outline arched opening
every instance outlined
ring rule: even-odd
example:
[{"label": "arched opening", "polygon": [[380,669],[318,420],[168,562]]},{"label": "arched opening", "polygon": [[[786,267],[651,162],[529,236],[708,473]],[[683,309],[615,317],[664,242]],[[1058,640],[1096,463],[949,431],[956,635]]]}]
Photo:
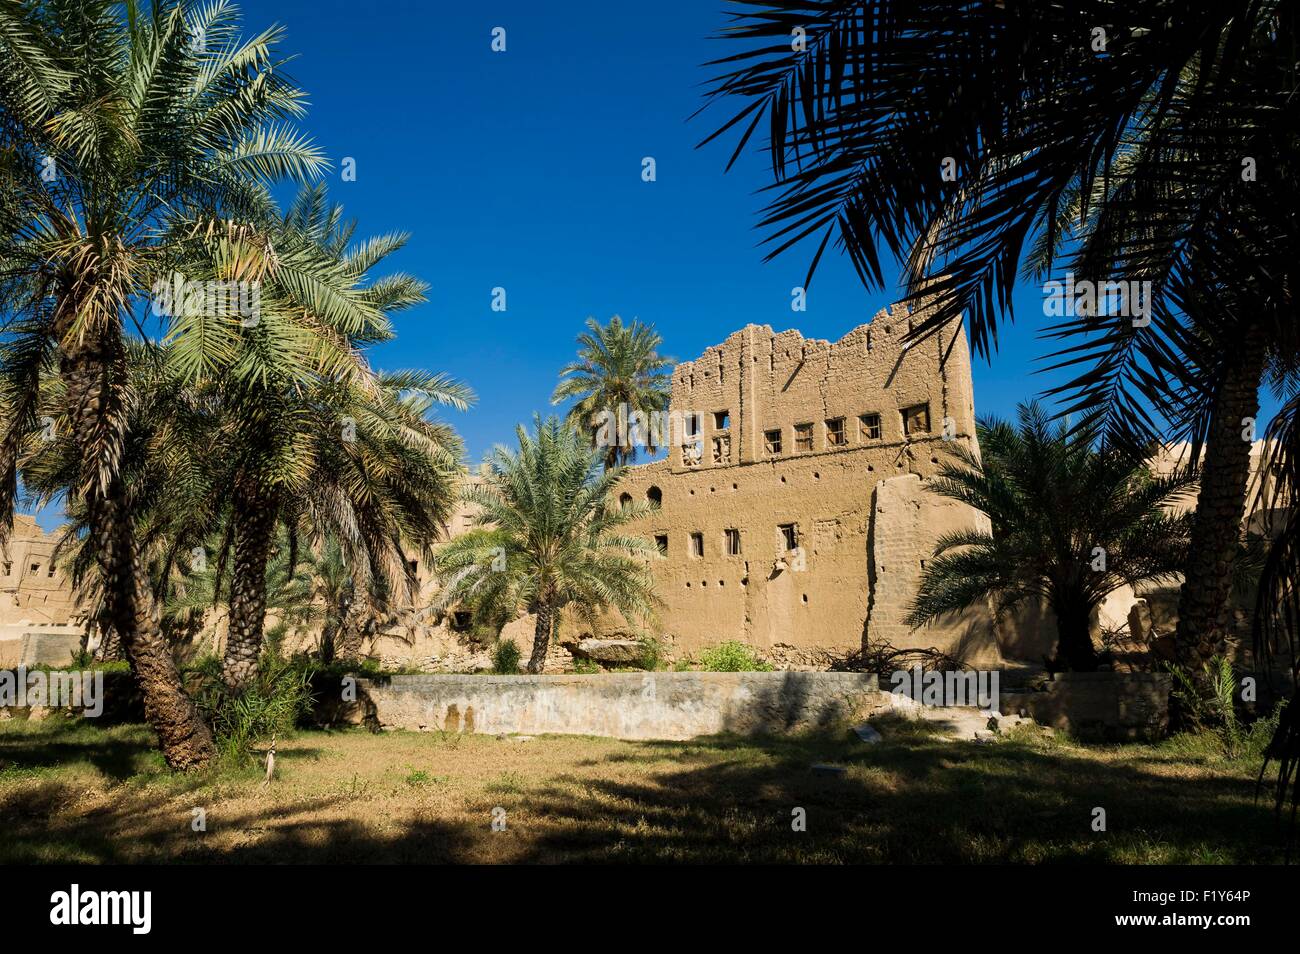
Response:
[{"label": "arched opening", "polygon": [[662,506],[662,492],[660,488],[656,486],[651,486],[647,491],[647,499],[653,506]]},{"label": "arched opening", "polygon": [[627,493],[620,494],[619,501],[620,507],[625,509],[632,505],[633,499],[631,495]]}]

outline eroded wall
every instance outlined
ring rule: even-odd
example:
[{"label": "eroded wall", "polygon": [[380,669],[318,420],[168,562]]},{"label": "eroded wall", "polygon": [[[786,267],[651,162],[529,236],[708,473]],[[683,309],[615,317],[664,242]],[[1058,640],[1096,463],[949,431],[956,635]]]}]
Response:
[{"label": "eroded wall", "polygon": [[935,473],[950,442],[974,445],[974,412],[968,348],[961,330],[945,331],[908,347],[903,337],[923,316],[896,305],[833,343],[803,338],[798,331],[775,332],[768,326],[749,325],[672,373],[673,421],[700,421],[675,427],[667,459],[630,468],[618,490],[635,500],[660,498],[660,509],[635,529],[662,542],[664,558],[652,564],[661,600],[659,628],[680,654],[735,638],[785,659],[860,648],[866,639],[886,639],[896,646],[968,647],[979,659],[998,653],[986,612],[914,632],[900,622],[938,533],[983,519],[973,509],[926,494],[922,481]]},{"label": "eroded wall", "polygon": [[74,624],[78,611],[71,588],[62,571],[56,567],[53,558],[57,537],[42,530],[31,515],[16,514],[8,542],[0,551],[0,625],[31,624]]}]

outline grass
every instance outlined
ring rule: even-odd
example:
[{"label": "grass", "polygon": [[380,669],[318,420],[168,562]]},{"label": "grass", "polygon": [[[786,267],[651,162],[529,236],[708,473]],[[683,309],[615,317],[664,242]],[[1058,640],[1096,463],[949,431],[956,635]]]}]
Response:
[{"label": "grass", "polygon": [[[758,739],[720,737],[681,742],[626,742],[590,737],[544,736],[533,739],[433,733],[302,732],[279,742],[276,780],[263,789],[260,766],[175,776],[166,770],[144,726],[103,728],[53,715],[42,723],[0,722],[0,816],[6,820],[0,863],[61,862],[636,862],[995,863],[999,862],[1252,863],[1282,861],[1283,833],[1266,798],[1255,802],[1256,762],[1226,760],[1213,747],[1178,738],[1154,745],[1087,746],[1023,730],[989,745],[945,741],[916,723],[885,724],[885,743],[869,746],[840,735]],[[1091,831],[1093,807],[1105,807],[1108,832]],[[191,830],[194,807],[206,808],[207,832]],[[807,831],[792,831],[793,809],[806,810]],[[506,829],[492,831],[492,811],[504,808]],[[841,775],[812,772],[813,763],[845,767]]]}]

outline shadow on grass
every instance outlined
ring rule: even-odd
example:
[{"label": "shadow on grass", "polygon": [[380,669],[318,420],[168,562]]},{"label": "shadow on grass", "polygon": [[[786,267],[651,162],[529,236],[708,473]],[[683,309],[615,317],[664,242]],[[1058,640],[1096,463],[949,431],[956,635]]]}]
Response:
[{"label": "shadow on grass", "polygon": [[[1186,761],[1100,759],[1086,750],[1008,742],[982,746],[919,734],[874,747],[834,738],[748,740],[723,737],[691,743],[645,743],[638,754],[613,756],[621,763],[641,761],[648,766],[679,752],[678,766],[643,781],[588,781],[586,795],[560,783],[530,795],[530,810],[572,823],[539,838],[523,861],[604,861],[982,863],[1068,862],[1265,863],[1282,861],[1282,835],[1267,800],[1256,803],[1254,782],[1244,777],[1210,773],[1186,778]],[[1092,830],[1097,807],[1105,810],[1106,832]],[[794,831],[795,809],[803,809],[806,831]],[[842,775],[813,769],[817,763],[845,769]]]},{"label": "shadow on grass", "polygon": [[[176,806],[153,806],[109,793],[104,805],[73,818],[62,811],[78,796],[68,782],[41,778],[0,798],[0,815],[9,820],[4,860],[122,861],[124,831],[148,846],[146,861],[258,863],[633,862],[718,863],[979,863],[1074,862],[1255,863],[1280,861],[1283,835],[1266,800],[1256,803],[1249,773],[1216,771],[1145,748],[1051,746],[1029,741],[1007,741],[985,746],[942,740],[920,729],[899,729],[877,746],[834,735],[760,739],[725,736],[684,742],[650,742],[575,763],[539,782],[491,782],[448,810],[421,803],[377,826],[377,803],[347,794],[342,774],[339,794],[297,799],[243,792],[230,802],[216,796],[209,811],[209,830],[224,834],[220,843],[190,833]],[[118,771],[140,754],[141,743],[122,742],[124,749],[101,756]],[[43,756],[47,764],[90,756],[79,743]],[[496,806],[506,809],[507,831],[492,832],[489,817]],[[1093,831],[1094,808],[1105,809],[1107,831]],[[807,830],[794,830],[801,814]]]},{"label": "shadow on grass", "polygon": [[161,765],[161,758],[148,748],[148,730],[133,731],[124,729],[105,731],[78,721],[55,717],[50,724],[0,734],[0,765],[10,765],[26,769],[53,768],[75,762],[86,762],[112,781],[119,782],[137,774],[150,762]]}]

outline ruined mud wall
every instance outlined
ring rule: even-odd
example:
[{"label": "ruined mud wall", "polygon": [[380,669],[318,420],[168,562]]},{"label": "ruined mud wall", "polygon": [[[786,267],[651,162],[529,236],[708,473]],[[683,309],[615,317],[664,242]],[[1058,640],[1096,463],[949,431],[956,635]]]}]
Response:
[{"label": "ruined mud wall", "polygon": [[665,558],[652,564],[661,600],[660,628],[680,654],[734,638],[787,658],[860,648],[867,637],[887,639],[897,646],[967,646],[978,659],[998,654],[987,613],[946,621],[915,634],[900,623],[922,565],[939,533],[981,520],[974,510],[935,498],[923,491],[923,480],[937,472],[949,441],[974,444],[974,412],[967,344],[961,331],[947,331],[907,347],[902,338],[922,316],[897,305],[832,343],[751,324],[673,371],[672,414],[700,422],[675,434],[667,459],[631,468],[618,489],[634,500],[659,499],[660,510],[635,528],[662,543]]}]

